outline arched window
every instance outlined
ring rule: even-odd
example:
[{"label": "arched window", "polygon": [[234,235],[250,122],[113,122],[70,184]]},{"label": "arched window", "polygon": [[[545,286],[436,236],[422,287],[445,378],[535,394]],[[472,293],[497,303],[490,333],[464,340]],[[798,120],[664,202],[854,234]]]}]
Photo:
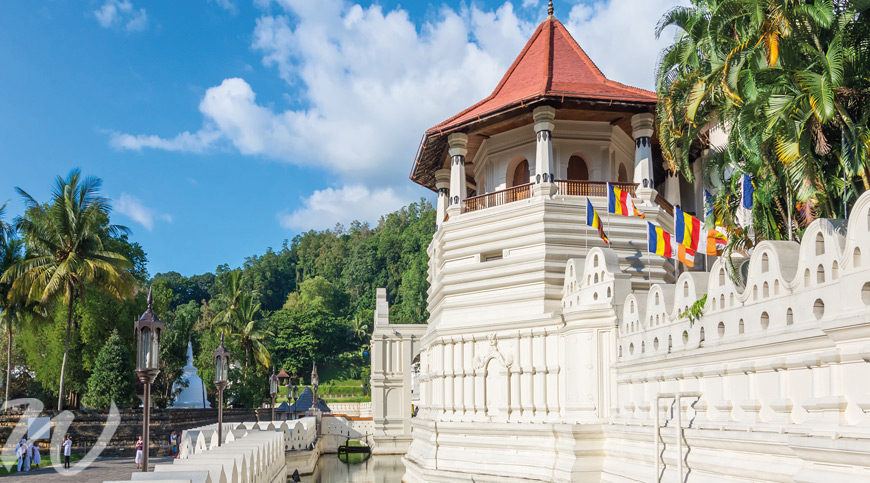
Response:
[{"label": "arched window", "polygon": [[589,178],[587,165],[583,159],[579,156],[574,155],[569,158],[567,173],[567,178],[570,180],[588,180]]},{"label": "arched window", "polygon": [[624,164],[620,164],[618,170],[618,177],[617,181],[620,182],[628,182],[628,178],[627,171]]},{"label": "arched window", "polygon": [[524,159],[517,164],[515,168],[510,182],[508,187],[513,187],[522,185],[530,183],[530,177],[529,162]]}]

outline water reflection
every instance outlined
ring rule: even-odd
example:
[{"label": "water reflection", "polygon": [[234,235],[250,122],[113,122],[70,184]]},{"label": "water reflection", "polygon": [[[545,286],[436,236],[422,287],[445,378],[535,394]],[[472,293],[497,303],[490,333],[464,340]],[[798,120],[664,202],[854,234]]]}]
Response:
[{"label": "water reflection", "polygon": [[339,460],[338,456],[334,454],[320,456],[313,475],[302,476],[302,483],[332,483],[336,482],[355,483],[400,483],[406,469],[401,461],[402,455],[381,455],[371,456],[361,463],[349,465]]}]

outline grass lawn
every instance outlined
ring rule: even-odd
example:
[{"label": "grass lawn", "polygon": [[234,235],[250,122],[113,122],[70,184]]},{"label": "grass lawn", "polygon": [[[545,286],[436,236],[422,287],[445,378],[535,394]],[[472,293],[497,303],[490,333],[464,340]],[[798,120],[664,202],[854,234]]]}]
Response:
[{"label": "grass lawn", "polygon": [[[4,458],[0,457],[0,463],[3,463],[0,467],[0,477],[12,474],[17,473],[17,458]],[[44,468],[52,466],[49,454],[44,454],[42,457],[42,461],[40,465],[40,472]],[[70,462],[73,463],[81,460],[83,455],[70,455]],[[6,464],[12,464],[11,471],[7,471]],[[61,456],[61,465],[64,459]]]},{"label": "grass lawn", "polygon": [[356,396],[352,397],[332,398],[322,398],[327,404],[334,403],[356,403],[371,402],[371,396]]}]

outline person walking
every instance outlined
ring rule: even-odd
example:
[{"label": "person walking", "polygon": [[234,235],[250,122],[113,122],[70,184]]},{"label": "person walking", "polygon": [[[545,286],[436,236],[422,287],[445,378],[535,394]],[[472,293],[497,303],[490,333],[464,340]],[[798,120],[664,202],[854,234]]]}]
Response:
[{"label": "person walking", "polygon": [[62,444],[64,459],[64,469],[70,469],[70,464],[71,446],[72,442],[70,436],[66,435],[65,439]]},{"label": "person walking", "polygon": [[143,458],[143,445],[142,436],[139,436],[138,440],[136,444],[136,449],[135,462],[137,466],[137,469],[141,469]]},{"label": "person walking", "polygon": [[38,442],[32,445],[32,462],[35,466],[37,471],[41,462],[41,456]]},{"label": "person walking", "polygon": [[26,441],[23,437],[16,447],[16,455],[18,460],[17,463],[17,472],[22,472],[22,468],[24,464],[24,456],[26,452]]},{"label": "person walking", "polygon": [[174,458],[176,457],[177,448],[176,443],[176,433],[173,429],[170,434],[169,438],[170,450],[170,456]]}]

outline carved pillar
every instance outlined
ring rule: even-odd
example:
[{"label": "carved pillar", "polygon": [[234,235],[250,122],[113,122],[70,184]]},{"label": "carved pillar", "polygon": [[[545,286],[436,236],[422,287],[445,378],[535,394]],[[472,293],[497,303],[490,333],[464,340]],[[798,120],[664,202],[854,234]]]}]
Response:
[{"label": "carved pillar", "polygon": [[464,352],[464,343],[461,337],[454,342],[454,371],[455,375],[454,380],[454,415],[457,420],[464,411],[464,383],[465,375]]},{"label": "carved pillar", "polygon": [[444,411],[446,418],[449,418],[452,414],[454,410],[454,365],[453,352],[454,348],[451,339],[444,339],[444,345],[445,349],[444,356],[444,362],[445,380],[444,385],[445,389],[444,402]]},{"label": "carved pillar", "polygon": [[557,420],[560,415],[560,398],[559,377],[560,373],[559,358],[558,337],[551,335],[545,335],[546,356],[545,358],[547,367],[546,382],[546,400],[548,416],[549,420]]},{"label": "carved pillar", "polygon": [[463,348],[464,352],[463,357],[464,361],[463,370],[464,375],[463,380],[464,387],[463,392],[463,419],[470,419],[474,412],[475,404],[475,392],[474,388],[475,382],[475,375],[472,362],[474,359],[474,345],[473,338],[464,338]]},{"label": "carved pillar", "polygon": [[451,173],[451,169],[441,169],[435,172],[436,186],[438,193],[436,209],[436,229],[440,228],[440,227],[443,222],[447,212],[448,203],[450,197]]},{"label": "carved pillar", "polygon": [[641,113],[632,116],[632,134],[635,141],[635,155],[634,182],[639,184],[637,191],[638,198],[650,204],[654,199],[656,194],[654,186],[652,160],[651,139],[654,132],[654,116],[650,113]]},{"label": "carved pillar", "polygon": [[665,184],[665,198],[673,205],[682,207],[680,188],[680,177],[679,173],[668,170],[666,175]]},{"label": "carved pillar", "polygon": [[449,153],[451,162],[450,175],[450,183],[449,200],[447,212],[451,217],[455,217],[461,213],[463,204],[467,194],[465,162],[465,157],[467,153],[467,145],[468,139],[466,134],[462,133],[453,133],[448,136]]},{"label": "carved pillar", "polygon": [[519,334],[518,332],[513,336],[514,340],[512,358],[515,364],[506,364],[506,371],[508,376],[509,393],[508,391],[509,420],[514,421],[519,419],[521,415],[520,396],[520,363]]},{"label": "carved pillar", "polygon": [[534,398],[533,399],[534,413],[536,420],[541,420],[546,417],[547,413],[546,401],[547,381],[546,352],[546,333],[533,337],[533,345],[532,349],[533,359],[533,368],[534,372],[533,379]]},{"label": "carved pillar", "polygon": [[533,376],[534,370],[532,356],[532,335],[531,331],[525,337],[520,334],[518,339],[519,355],[518,359],[520,375],[520,385],[519,389],[520,395],[520,415],[523,420],[532,420],[534,404],[533,397]]},{"label": "carved pillar", "polygon": [[536,134],[536,165],[534,183],[534,194],[539,195],[552,196],[556,191],[556,185],[553,183],[554,179],[555,168],[552,139],[552,133],[555,127],[554,119],[555,117],[555,108],[548,106],[542,106],[537,108],[533,111],[534,123],[534,127]]}]

